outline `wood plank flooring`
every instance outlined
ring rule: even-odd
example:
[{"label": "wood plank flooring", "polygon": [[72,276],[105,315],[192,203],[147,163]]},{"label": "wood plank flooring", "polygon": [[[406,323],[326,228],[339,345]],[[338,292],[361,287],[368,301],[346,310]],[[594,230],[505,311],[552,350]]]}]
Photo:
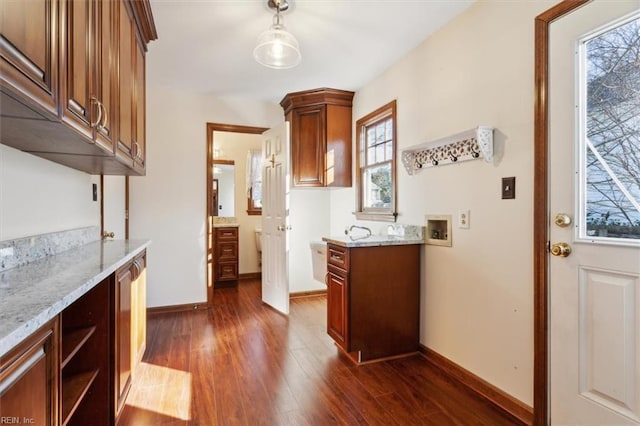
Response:
[{"label": "wood plank flooring", "polygon": [[515,421],[504,416],[470,394],[459,383],[450,381],[418,355],[412,357],[357,367],[340,354],[326,333],[326,297],[320,296],[292,299],[289,318],[261,304],[259,280],[241,281],[239,287],[216,290],[214,296],[215,309],[149,316],[147,351],[136,375],[119,424],[124,425],[444,425],[512,425]]}]

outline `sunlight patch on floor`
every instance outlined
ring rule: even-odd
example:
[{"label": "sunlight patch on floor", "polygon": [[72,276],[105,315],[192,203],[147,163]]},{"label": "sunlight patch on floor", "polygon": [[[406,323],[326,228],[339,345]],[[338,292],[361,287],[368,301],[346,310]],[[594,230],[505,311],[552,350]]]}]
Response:
[{"label": "sunlight patch on floor", "polygon": [[[190,420],[191,386],[191,373],[144,362],[138,366],[138,373],[145,377],[145,386],[133,387],[127,399],[126,404],[133,407],[182,420]],[[162,390],[160,393],[157,389],[159,386]],[[153,393],[150,388],[154,388]]]}]

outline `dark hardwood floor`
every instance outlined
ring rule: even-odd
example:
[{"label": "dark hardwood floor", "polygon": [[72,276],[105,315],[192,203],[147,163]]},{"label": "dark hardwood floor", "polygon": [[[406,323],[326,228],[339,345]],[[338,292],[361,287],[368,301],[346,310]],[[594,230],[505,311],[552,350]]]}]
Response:
[{"label": "dark hardwood floor", "polygon": [[281,315],[261,303],[259,280],[241,281],[239,287],[215,290],[213,310],[154,315],[149,317],[146,355],[134,380],[120,424],[133,425],[358,425],[513,425],[513,421],[465,391],[463,386],[449,380],[418,355],[411,357],[356,367],[338,351],[326,333],[326,298],[322,296],[292,299],[290,317]]}]

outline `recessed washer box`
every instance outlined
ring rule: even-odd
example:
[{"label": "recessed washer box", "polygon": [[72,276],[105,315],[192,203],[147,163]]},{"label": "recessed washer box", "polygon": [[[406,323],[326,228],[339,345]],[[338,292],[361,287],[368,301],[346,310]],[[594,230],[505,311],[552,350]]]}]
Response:
[{"label": "recessed washer box", "polygon": [[426,234],[425,239],[427,245],[435,245],[451,247],[452,245],[452,229],[451,225],[452,219],[452,215],[426,215]]}]

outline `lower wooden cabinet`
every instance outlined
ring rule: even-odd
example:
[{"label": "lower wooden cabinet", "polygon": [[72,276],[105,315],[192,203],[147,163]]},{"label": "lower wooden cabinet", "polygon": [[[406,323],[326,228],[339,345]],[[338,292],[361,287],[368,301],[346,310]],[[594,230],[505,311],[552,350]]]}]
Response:
[{"label": "lower wooden cabinet", "polygon": [[122,409],[131,384],[131,305],[133,274],[131,265],[127,265],[116,272],[115,293],[114,337],[115,342],[114,351],[114,370],[115,412],[116,416],[120,413]]},{"label": "lower wooden cabinet", "polygon": [[113,419],[110,390],[112,381],[110,374],[112,361],[110,352],[112,347],[111,334],[111,320],[112,307],[110,303],[114,278],[110,276],[97,285],[79,299],[62,311],[60,315],[61,333],[61,357],[60,361],[61,377],[61,425],[80,425],[97,424],[97,419],[102,419],[106,423],[111,423]]},{"label": "lower wooden cabinet", "polygon": [[214,248],[214,265],[215,287],[221,287],[234,285],[237,283],[239,271],[238,252],[238,227],[219,227],[215,229],[214,237],[215,239]]},{"label": "lower wooden cabinet", "polygon": [[59,375],[57,349],[58,335],[58,321],[56,319],[41,328],[29,338],[13,350],[0,359],[0,423],[7,424],[28,424],[53,426],[59,424],[58,415],[58,385]]},{"label": "lower wooden cabinet", "polygon": [[146,252],[144,252],[116,271],[115,277],[114,318],[114,382],[115,416],[116,420],[121,412],[130,389],[132,377],[138,364],[142,358],[146,345]]},{"label": "lower wooden cabinet", "polygon": [[417,352],[419,343],[420,285],[420,245],[399,245],[352,247],[348,248],[328,243],[327,250],[327,332],[342,349],[357,363],[387,358]]},{"label": "lower wooden cabinet", "polygon": [[331,265],[328,267],[327,286],[327,329],[328,333],[340,347],[347,350],[348,346],[347,319],[348,317],[347,311],[348,305],[346,302],[347,294],[347,273]]},{"label": "lower wooden cabinet", "polygon": [[42,327],[0,359],[0,423],[44,425],[111,425],[116,423],[125,401],[135,369],[145,350],[146,330],[146,252],[143,252],[97,285],[65,309],[53,320]]}]

